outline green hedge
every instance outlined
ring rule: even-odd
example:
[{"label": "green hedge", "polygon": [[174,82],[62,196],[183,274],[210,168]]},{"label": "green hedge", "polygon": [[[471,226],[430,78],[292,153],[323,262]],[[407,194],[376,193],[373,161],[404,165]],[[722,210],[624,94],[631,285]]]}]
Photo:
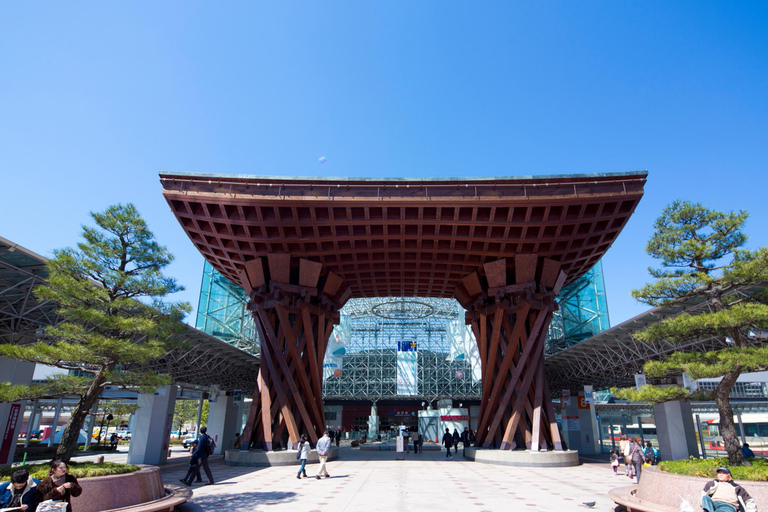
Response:
[{"label": "green hedge", "polygon": [[660,462],[658,466],[661,470],[682,475],[712,478],[716,478],[716,469],[719,467],[729,467],[734,480],[739,481],[768,481],[768,460],[756,457],[748,459],[752,466],[728,466],[728,458],[699,459],[691,457],[689,460],[666,461]]},{"label": "green hedge", "polygon": [[[71,462],[67,464],[68,466],[68,472],[77,478],[104,476],[122,474],[134,472],[140,470],[139,466],[106,462],[99,464],[92,462],[85,462],[81,463]],[[11,475],[16,471],[20,469],[26,469],[32,477],[41,480],[47,477],[50,467],[50,463],[44,463],[42,464],[27,464],[22,466],[6,467],[0,467],[0,480],[4,481],[9,480]]]}]

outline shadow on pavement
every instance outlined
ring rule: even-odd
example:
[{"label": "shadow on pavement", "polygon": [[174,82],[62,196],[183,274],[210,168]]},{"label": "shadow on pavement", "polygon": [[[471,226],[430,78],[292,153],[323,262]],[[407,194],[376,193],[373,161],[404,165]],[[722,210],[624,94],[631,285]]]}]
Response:
[{"label": "shadow on pavement", "polygon": [[220,509],[232,511],[252,511],[256,506],[263,505],[275,505],[289,503],[295,500],[297,493],[293,492],[246,492],[235,495],[227,494],[222,496],[216,495],[198,496],[194,496],[191,501],[175,508],[174,510],[180,512],[195,512],[207,510]]}]

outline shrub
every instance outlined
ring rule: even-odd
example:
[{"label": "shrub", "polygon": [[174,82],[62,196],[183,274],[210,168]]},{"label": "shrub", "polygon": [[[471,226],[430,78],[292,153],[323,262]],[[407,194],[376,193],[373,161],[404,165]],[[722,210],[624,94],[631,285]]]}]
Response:
[{"label": "shrub", "polygon": [[[99,464],[92,462],[76,463],[78,462],[68,462],[68,472],[77,478],[81,478],[122,474],[134,472],[140,470],[139,466],[106,462]],[[0,479],[4,480],[9,480],[11,475],[16,471],[20,469],[25,469],[29,472],[31,477],[41,480],[47,477],[50,467],[50,463],[44,463],[40,464],[27,464],[22,466],[6,467],[0,467]]]},{"label": "shrub", "polygon": [[709,459],[699,459],[691,457],[689,460],[666,461],[660,462],[658,466],[661,470],[682,475],[712,478],[716,478],[716,469],[719,467],[729,467],[734,480],[739,481],[768,481],[768,460],[756,457],[748,459],[752,466],[747,467],[743,466],[728,466],[728,458],[724,457]]}]

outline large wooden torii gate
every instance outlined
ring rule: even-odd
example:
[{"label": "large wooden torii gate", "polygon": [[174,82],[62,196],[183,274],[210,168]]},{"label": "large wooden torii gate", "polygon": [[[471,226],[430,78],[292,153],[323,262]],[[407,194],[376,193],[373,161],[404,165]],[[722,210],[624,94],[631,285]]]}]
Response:
[{"label": "large wooden torii gate", "polygon": [[544,375],[544,338],[562,286],[575,280],[595,264],[615,240],[642,197],[646,172],[615,174],[466,179],[323,179],[171,173],[160,173],[164,196],[195,246],[220,274],[246,289],[262,346],[257,388],[243,440],[245,445],[270,450],[297,441],[302,433],[315,442],[325,425],[322,400],[322,366],[328,339],[345,302],[352,297],[454,297],[467,309],[466,320],[476,336],[482,367],[482,393],[477,445],[511,449],[522,446],[534,450],[563,448]]}]

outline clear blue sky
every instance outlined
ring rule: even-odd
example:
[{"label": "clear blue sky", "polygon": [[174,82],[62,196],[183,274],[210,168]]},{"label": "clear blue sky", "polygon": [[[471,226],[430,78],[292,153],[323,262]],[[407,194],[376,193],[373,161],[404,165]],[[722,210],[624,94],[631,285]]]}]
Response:
[{"label": "clear blue sky", "polygon": [[644,311],[628,294],[648,281],[644,245],[663,206],[678,198],[699,201],[715,209],[746,209],[752,213],[747,226],[751,246],[766,245],[768,131],[768,2],[437,2],[71,2],[45,3],[4,1],[0,11],[0,235],[48,257],[52,249],[75,244],[89,213],[119,202],[135,202],[157,236],[178,258],[168,272],[188,288],[179,298],[197,304],[203,260],[181,230],[162,197],[157,173],[162,170],[303,176],[489,176],[649,170],[645,199],[603,262],[613,325]]}]

